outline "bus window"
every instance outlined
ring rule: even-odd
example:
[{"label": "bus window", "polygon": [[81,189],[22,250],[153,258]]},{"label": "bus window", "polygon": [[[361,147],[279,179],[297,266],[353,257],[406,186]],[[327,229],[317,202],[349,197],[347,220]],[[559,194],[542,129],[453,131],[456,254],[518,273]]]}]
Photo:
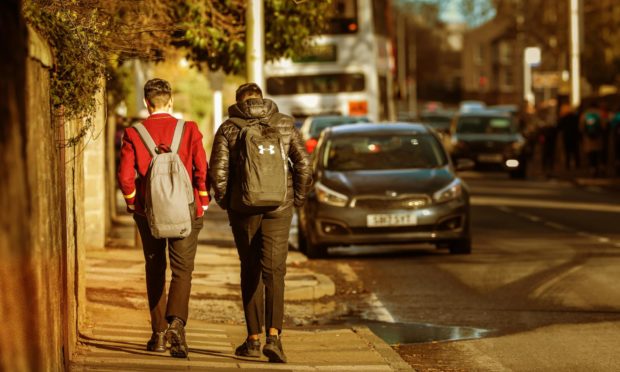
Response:
[{"label": "bus window", "polygon": [[317,94],[334,94],[346,92],[355,92],[365,90],[365,80],[363,74],[346,74],[341,74],[302,75],[297,76],[269,77],[266,82],[267,88],[267,94],[272,95]]},{"label": "bus window", "polygon": [[359,27],[358,20],[358,13],[357,4],[358,0],[332,0],[332,14],[329,20],[329,26],[326,34],[341,34],[356,33]]}]

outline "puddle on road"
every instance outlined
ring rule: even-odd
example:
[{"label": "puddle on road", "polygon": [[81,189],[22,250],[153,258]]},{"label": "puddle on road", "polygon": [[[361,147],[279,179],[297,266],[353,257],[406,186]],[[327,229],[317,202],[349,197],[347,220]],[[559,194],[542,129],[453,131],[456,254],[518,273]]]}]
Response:
[{"label": "puddle on road", "polygon": [[420,323],[398,323],[370,322],[362,323],[366,326],[387,343],[392,345],[395,344],[404,344],[449,341],[474,339],[478,339],[489,335],[492,331],[469,327],[448,326]]},{"label": "puddle on road", "polygon": [[389,345],[450,341],[478,339],[492,335],[493,331],[484,329],[470,327],[446,326],[423,323],[391,323],[368,320],[358,320],[356,321],[346,321],[345,324],[349,326],[366,326]]}]

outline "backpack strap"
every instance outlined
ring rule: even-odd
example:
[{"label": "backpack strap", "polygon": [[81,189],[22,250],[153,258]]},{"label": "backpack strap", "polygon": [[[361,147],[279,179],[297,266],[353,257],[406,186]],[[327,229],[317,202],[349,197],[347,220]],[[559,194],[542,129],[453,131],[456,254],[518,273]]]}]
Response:
[{"label": "backpack strap", "polygon": [[145,127],[142,123],[138,123],[134,125],[133,126],[133,127],[138,133],[143,143],[153,158],[157,155],[156,150],[157,146],[153,140],[149,133]]},{"label": "backpack strap", "polygon": [[231,117],[227,119],[240,129],[242,129],[245,127],[250,125],[251,124],[247,121],[241,118],[235,117]]},{"label": "backpack strap", "polygon": [[185,122],[183,119],[179,119],[176,124],[175,130],[171,145],[171,150],[173,153],[177,153],[180,146],[181,141],[185,126]]}]

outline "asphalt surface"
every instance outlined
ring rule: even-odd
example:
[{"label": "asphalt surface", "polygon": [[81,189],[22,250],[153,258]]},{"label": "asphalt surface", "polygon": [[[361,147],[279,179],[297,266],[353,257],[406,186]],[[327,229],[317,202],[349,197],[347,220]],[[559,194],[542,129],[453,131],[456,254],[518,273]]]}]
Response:
[{"label": "asphalt surface", "polygon": [[366,295],[367,311],[352,312],[335,321],[350,322],[365,322],[392,344],[415,369],[431,371],[512,370],[518,371],[551,370],[620,370],[620,271],[620,194],[598,187],[578,187],[566,181],[541,180],[511,181],[504,174],[470,172],[464,176],[472,191],[473,254],[464,256],[455,256],[431,246],[383,246],[338,248],[331,250],[331,259],[322,261],[324,265],[352,268],[353,281],[358,280]]}]

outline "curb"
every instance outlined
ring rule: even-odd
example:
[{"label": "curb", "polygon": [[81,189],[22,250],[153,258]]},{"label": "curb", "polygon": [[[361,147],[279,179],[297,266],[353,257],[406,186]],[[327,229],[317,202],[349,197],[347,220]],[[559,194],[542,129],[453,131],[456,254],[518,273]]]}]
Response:
[{"label": "curb", "polygon": [[[301,301],[316,300],[326,296],[331,296],[335,295],[335,283],[326,275],[309,271],[306,273],[296,273],[287,275],[289,281],[286,281],[285,292],[285,299],[289,301]],[[292,279],[296,276],[300,276],[299,280]],[[301,284],[296,284],[297,281]]]},{"label": "curb", "polygon": [[359,336],[367,341],[370,347],[378,352],[386,361],[394,371],[415,371],[412,367],[403,360],[397,352],[392,349],[393,348],[376,335],[366,326],[355,326],[350,328]]}]

